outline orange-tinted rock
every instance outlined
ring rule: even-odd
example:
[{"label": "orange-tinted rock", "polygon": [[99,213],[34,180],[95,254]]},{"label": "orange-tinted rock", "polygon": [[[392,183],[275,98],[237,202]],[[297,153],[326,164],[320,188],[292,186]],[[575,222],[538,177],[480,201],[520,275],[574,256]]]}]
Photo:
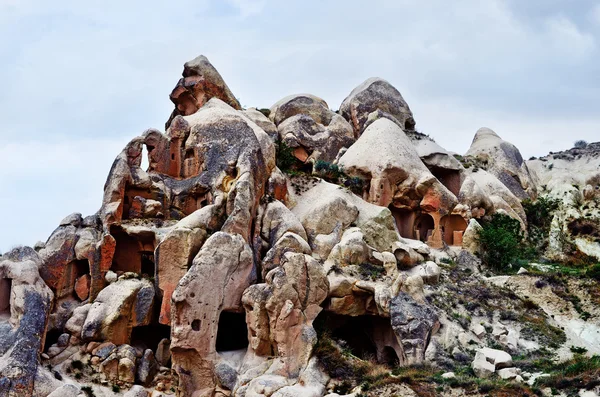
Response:
[{"label": "orange-tinted rock", "polygon": [[90,289],[90,282],[91,278],[90,275],[86,274],[78,278],[75,284],[75,292],[78,298],[83,301],[87,299],[89,295]]},{"label": "orange-tinted rock", "polygon": [[179,81],[171,93],[170,98],[176,107],[170,117],[166,124],[167,129],[174,118],[178,115],[188,116],[194,113],[213,97],[220,99],[235,109],[241,109],[239,102],[232,93],[218,72],[212,65],[205,56],[202,55],[184,64],[183,76]]}]

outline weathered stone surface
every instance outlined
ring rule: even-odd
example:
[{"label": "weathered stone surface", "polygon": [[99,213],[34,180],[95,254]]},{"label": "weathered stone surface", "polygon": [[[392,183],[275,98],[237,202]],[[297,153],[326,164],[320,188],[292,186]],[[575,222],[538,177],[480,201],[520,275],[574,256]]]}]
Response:
[{"label": "weathered stone surface", "polygon": [[158,363],[151,349],[146,349],[142,357],[139,361],[137,369],[137,380],[143,385],[147,386],[151,383],[159,369]]},{"label": "weathered stone surface", "polygon": [[84,340],[109,340],[118,345],[129,342],[132,327],[149,324],[154,300],[154,287],[148,280],[121,279],[102,290],[90,308],[83,325],[81,335]]},{"label": "weathered stone surface", "polygon": [[484,354],[480,351],[477,351],[474,359],[472,365],[473,370],[478,377],[483,378],[487,378],[493,375],[495,371],[495,365],[489,362]]},{"label": "weathered stone surface", "polygon": [[[171,351],[174,369],[179,373],[181,390],[192,395],[195,391],[210,390],[216,385],[211,375],[216,358],[216,338],[221,311],[231,311],[238,312],[242,310],[241,297],[245,289],[256,280],[256,270],[253,263],[251,249],[240,235],[217,232],[210,237],[194,259],[192,267],[181,280],[172,297],[174,306],[172,325]],[[209,289],[203,287],[211,285]]]},{"label": "weathered stone surface", "polygon": [[485,163],[487,171],[494,175],[499,180],[516,196],[520,199],[530,198],[533,199],[537,197],[537,190],[534,179],[520,153],[518,149],[512,144],[501,139],[495,132],[488,128],[480,128],[477,132],[469,149],[465,155],[472,156]]},{"label": "weathered stone surface", "polygon": [[69,331],[73,335],[80,337],[82,328],[85,321],[90,308],[92,305],[89,303],[74,309],[73,314],[65,324],[65,330]]},{"label": "weathered stone surface", "polygon": [[309,256],[298,253],[286,253],[280,267],[275,268],[267,274],[266,283],[253,285],[244,292],[243,301],[246,312],[250,338],[250,345],[257,355],[269,355],[273,353],[277,357],[271,369],[275,373],[288,377],[297,377],[301,369],[307,364],[311,354],[313,345],[316,341],[316,333],[311,324],[321,310],[320,304],[327,296],[329,285],[324,271],[318,262]]},{"label": "weathered stone surface", "polygon": [[133,387],[124,394],[124,397],[148,397],[148,392],[142,386],[138,385],[134,385]]},{"label": "weathered stone surface", "polygon": [[438,330],[440,325],[438,318],[432,308],[424,304],[417,303],[411,296],[401,291],[397,296],[392,299],[390,303],[390,314],[392,327],[402,344],[404,352],[404,356],[400,358],[401,364],[415,364],[423,362],[426,350],[432,334]]},{"label": "weathered stone surface", "polygon": [[64,384],[64,385],[60,387],[48,395],[47,397],[77,397],[79,394],[81,390],[78,386],[71,384]]},{"label": "weathered stone surface", "polygon": [[316,122],[322,125],[328,125],[335,113],[329,110],[327,103],[322,99],[310,94],[296,94],[283,98],[271,107],[269,117],[277,126],[288,118],[298,115],[307,115]]},{"label": "weathered stone surface", "polygon": [[306,162],[310,160],[319,161],[333,162],[341,149],[350,147],[354,142],[354,138],[352,128],[341,116],[334,114],[329,124],[325,126],[317,122],[309,116],[304,114],[299,114],[286,119],[278,127],[281,142],[285,143],[289,147],[294,149],[300,148],[309,155],[305,158],[299,157],[299,160]]},{"label": "weathered stone surface", "polygon": [[355,88],[343,102],[340,106],[340,112],[352,125],[357,138],[363,133],[365,124],[370,113],[379,110],[388,114],[395,118],[404,130],[414,130],[415,122],[412,113],[399,91],[386,81],[379,78],[370,78]]},{"label": "weathered stone surface", "polygon": [[165,338],[160,341],[158,345],[155,353],[155,357],[160,366],[164,366],[164,367],[168,366],[169,362],[171,358],[170,343],[170,339]]},{"label": "weathered stone surface", "polygon": [[75,284],[75,292],[77,296],[81,301],[85,300],[89,297],[90,287],[90,283],[91,279],[89,275],[86,274],[78,278]]},{"label": "weathered stone surface", "polygon": [[213,97],[219,98],[235,109],[240,109],[241,107],[238,101],[232,93],[218,72],[212,65],[205,56],[201,55],[190,61],[184,64],[184,70],[181,78],[171,93],[170,98],[176,107],[167,122],[165,128],[169,127],[173,119],[178,115],[188,116],[194,113]]},{"label": "weathered stone surface", "polygon": [[[45,284],[38,271],[42,264],[40,257],[31,247],[21,247],[12,250],[0,257],[0,285],[2,297],[9,302],[2,302],[3,313],[7,306],[9,315],[8,320],[0,329],[0,389],[12,396],[31,396],[38,367],[39,354],[44,342],[44,334],[53,295],[52,291]],[[1,319],[6,322],[6,317]]]}]

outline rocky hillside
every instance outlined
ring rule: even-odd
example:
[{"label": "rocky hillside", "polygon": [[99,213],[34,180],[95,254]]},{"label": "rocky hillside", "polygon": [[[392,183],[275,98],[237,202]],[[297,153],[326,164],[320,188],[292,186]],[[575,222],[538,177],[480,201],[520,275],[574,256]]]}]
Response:
[{"label": "rocky hillside", "polygon": [[[175,106],[163,130],[151,129],[132,139],[117,156],[108,174],[100,211],[87,217],[74,213],[65,218],[44,244],[16,248],[0,257],[0,396],[72,397],[99,396],[157,397],[162,396],[318,397],[325,396],[597,395],[600,383],[600,142],[525,162],[517,148],[486,127],[477,131],[470,149],[463,156],[450,153],[418,130],[411,109],[397,89],[381,78],[370,78],[352,90],[335,113],[323,99],[309,94],[290,95],[267,109],[243,109],[216,69],[202,55],[185,64],[182,76],[169,96]],[[147,155],[148,168],[140,166]]]}]

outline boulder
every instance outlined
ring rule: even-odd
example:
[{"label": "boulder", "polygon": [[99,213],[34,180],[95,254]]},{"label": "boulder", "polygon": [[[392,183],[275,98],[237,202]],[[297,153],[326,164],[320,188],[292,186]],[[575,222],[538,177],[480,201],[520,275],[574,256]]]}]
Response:
[{"label": "boulder", "polygon": [[286,97],[280,100],[271,107],[269,118],[278,126],[284,121],[289,118],[298,115],[305,115],[309,117],[317,123],[323,125],[329,125],[335,113],[330,110],[326,102],[320,98],[310,94],[294,94]]},{"label": "boulder", "polygon": [[155,357],[160,366],[167,367],[171,358],[170,344],[170,340],[164,337],[159,343],[156,350]]},{"label": "boulder", "polygon": [[439,329],[440,324],[437,316],[432,308],[425,304],[421,304],[414,300],[411,296],[401,291],[397,296],[392,299],[390,303],[390,310],[391,324],[394,331],[401,343],[403,348],[405,357],[400,358],[400,365],[409,365],[422,363],[425,358],[425,353],[432,335]]},{"label": "boulder", "polygon": [[185,63],[182,77],[175,86],[170,95],[170,99],[175,104],[175,108],[166,124],[165,128],[169,127],[175,117],[179,115],[186,116],[190,115],[194,113],[213,97],[218,98],[237,110],[241,108],[238,101],[228,87],[219,73],[208,60],[205,56],[201,55],[194,59]]},{"label": "boulder", "polygon": [[[277,126],[281,142],[294,149],[296,157],[303,162],[307,162],[310,160],[332,163],[336,158],[341,149],[350,147],[354,142],[353,132],[351,127],[340,115],[333,115],[330,123],[326,126],[318,123],[308,115],[302,114],[298,114],[287,119]],[[305,153],[309,156],[298,154]]]},{"label": "boulder", "polygon": [[130,390],[127,391],[124,395],[124,397],[148,397],[148,393],[144,388],[143,386],[137,385],[133,385]]},{"label": "boulder", "polygon": [[78,278],[75,284],[75,292],[78,298],[83,301],[87,299],[89,297],[90,287],[90,283],[91,279],[89,275],[86,274]]},{"label": "boulder", "polygon": [[470,219],[467,227],[463,235],[463,242],[462,247],[469,252],[474,255],[478,255],[480,252],[479,234],[482,229],[481,225],[474,219]]},{"label": "boulder", "polygon": [[477,351],[482,353],[485,357],[487,361],[495,365],[495,370],[510,367],[512,364],[512,359],[511,355],[501,350],[493,349],[485,347]]},{"label": "boulder", "polygon": [[157,360],[155,358],[154,354],[151,349],[146,349],[143,354],[139,362],[137,369],[137,380],[143,385],[148,386],[153,380],[158,371],[159,367]]},{"label": "boulder", "polygon": [[365,124],[368,118],[370,113],[374,112],[379,110],[388,114],[400,124],[404,130],[414,130],[415,122],[411,111],[408,105],[398,90],[385,80],[378,78],[370,78],[355,88],[344,100],[340,106],[340,112],[342,116],[352,124],[355,135],[357,138],[363,133]]},{"label": "boulder", "polygon": [[495,366],[493,363],[489,362],[485,354],[481,351],[477,351],[474,359],[471,366],[476,375],[480,378],[486,378],[490,377],[494,374],[495,370]]},{"label": "boulder", "polygon": [[84,323],[87,317],[89,310],[92,305],[89,303],[82,306],[78,307],[73,310],[73,314],[65,324],[65,330],[69,331],[73,336],[81,337],[81,331]]},{"label": "boulder", "polygon": [[154,300],[154,287],[148,280],[128,279],[121,278],[116,282],[110,284],[100,292],[91,306],[84,322],[81,335],[84,340],[109,340],[117,345],[130,342],[131,327],[146,325],[150,322]]},{"label": "boulder", "polygon": [[465,156],[471,156],[483,163],[486,170],[497,178],[517,197],[521,200],[528,198],[534,200],[537,196],[537,190],[535,181],[533,176],[522,157],[518,149],[512,144],[501,139],[495,132],[488,128],[480,128],[476,133],[470,148],[467,152]]},{"label": "boulder", "polygon": [[521,371],[518,368],[512,367],[508,368],[504,368],[497,371],[498,376],[502,379],[507,380],[515,380],[519,376]]}]

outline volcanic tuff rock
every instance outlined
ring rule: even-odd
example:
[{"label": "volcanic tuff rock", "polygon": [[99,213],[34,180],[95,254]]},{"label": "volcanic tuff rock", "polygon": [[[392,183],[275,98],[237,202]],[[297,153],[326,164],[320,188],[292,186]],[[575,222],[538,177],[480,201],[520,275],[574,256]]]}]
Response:
[{"label": "volcanic tuff rock", "polygon": [[[560,252],[569,241],[591,256],[599,253],[599,231],[588,218],[598,216],[598,161],[593,148],[562,153],[559,157],[524,162],[518,150],[489,129],[479,129],[467,156],[454,155],[414,129],[416,120],[401,93],[384,80],[372,77],[354,89],[335,113],[322,98],[307,94],[287,96],[268,109],[243,109],[214,67],[202,55],[184,65],[183,75],[169,96],[175,105],[164,132],[151,128],[131,140],[117,156],[107,177],[100,211],[88,217],[75,213],[64,218],[46,242],[31,248],[16,248],[0,258],[0,390],[14,396],[77,395],[80,391],[97,395],[156,396],[161,395],[266,397],[339,395],[336,391],[367,392],[362,375],[378,379],[381,368],[431,363],[449,371],[453,362],[473,362],[468,349],[478,347],[473,368],[484,376],[503,366],[486,356],[488,343],[528,351],[548,341],[548,330],[531,340],[531,332],[501,317],[496,308],[519,304],[522,299],[492,287],[501,281],[523,294],[529,273],[497,279],[482,277],[478,233],[485,218],[499,211],[519,220],[525,229],[527,218],[520,199],[544,193],[560,197],[565,211],[553,217],[549,251]],[[569,326],[577,323],[558,315],[555,320],[567,326],[569,338],[593,349],[595,338],[574,338]],[[555,306],[546,307],[548,320],[531,307],[526,314],[552,328]],[[589,164],[584,176],[572,179],[572,166]],[[402,385],[387,385],[382,393],[410,389]],[[148,153],[148,169],[141,169],[143,152]],[[517,368],[501,374],[514,380]],[[599,315],[592,306],[584,306],[591,316]]]}]

